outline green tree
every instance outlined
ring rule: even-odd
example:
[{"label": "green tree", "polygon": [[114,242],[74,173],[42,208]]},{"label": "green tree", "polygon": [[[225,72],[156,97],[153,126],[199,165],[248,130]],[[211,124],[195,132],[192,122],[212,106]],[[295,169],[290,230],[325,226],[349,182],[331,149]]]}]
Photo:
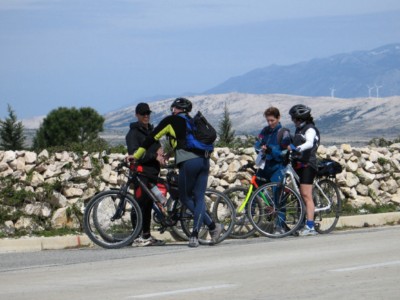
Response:
[{"label": "green tree", "polygon": [[17,116],[9,104],[8,106],[8,111],[9,115],[4,121],[0,120],[0,147],[5,150],[20,150],[24,148],[25,137],[23,132],[24,130],[22,123],[17,121]]},{"label": "green tree", "polygon": [[222,120],[220,121],[218,131],[219,141],[217,142],[217,146],[221,147],[232,146],[233,143],[235,139],[235,132],[232,128],[232,123],[231,121],[227,105],[225,102],[224,113]]},{"label": "green tree", "polygon": [[75,143],[83,144],[84,143],[93,141],[98,138],[98,134],[103,130],[104,118],[97,113],[93,108],[79,108],[81,109],[61,107],[50,112],[43,121],[43,122],[37,131],[33,141],[33,147],[36,149],[40,149],[57,146],[66,146]]}]

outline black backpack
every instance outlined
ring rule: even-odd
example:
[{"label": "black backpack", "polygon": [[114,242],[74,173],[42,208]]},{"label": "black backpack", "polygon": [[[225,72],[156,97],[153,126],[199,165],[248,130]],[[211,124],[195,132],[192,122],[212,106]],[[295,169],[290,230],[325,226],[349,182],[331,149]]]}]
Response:
[{"label": "black backpack", "polygon": [[187,127],[186,144],[186,149],[196,149],[209,152],[213,151],[214,147],[213,143],[214,143],[217,137],[216,131],[213,127],[207,120],[199,110],[196,115],[192,118],[187,115],[178,115],[185,118]]}]

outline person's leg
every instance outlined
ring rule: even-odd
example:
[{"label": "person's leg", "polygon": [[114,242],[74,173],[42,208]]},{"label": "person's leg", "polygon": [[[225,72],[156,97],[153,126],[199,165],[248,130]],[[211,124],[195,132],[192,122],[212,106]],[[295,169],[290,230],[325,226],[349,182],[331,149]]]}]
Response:
[{"label": "person's leg", "polygon": [[[282,229],[286,219],[286,207],[285,209],[286,203],[282,201],[284,199],[280,199],[282,188],[275,188],[273,192],[274,192],[274,201],[276,206],[279,211],[278,212],[278,217],[275,225],[279,228],[276,229],[280,230]],[[270,182],[281,182],[281,181],[283,177],[282,171],[283,167],[280,167],[274,171],[270,177]],[[279,204],[277,201],[280,200]]]},{"label": "person's leg", "polygon": [[179,176],[179,193],[181,201],[187,208],[193,212],[194,216],[194,223],[193,230],[198,232],[204,221],[208,225],[210,225],[212,221],[210,217],[205,214],[205,203],[204,196],[207,185],[208,175],[208,169],[209,163],[207,159],[201,158],[195,158],[184,162],[180,165]]},{"label": "person's leg", "polygon": [[300,184],[300,189],[301,195],[305,203],[306,207],[306,216],[308,224],[310,223],[308,222],[314,222],[314,211],[315,209],[313,200],[312,195],[312,188],[313,188],[312,184]]}]

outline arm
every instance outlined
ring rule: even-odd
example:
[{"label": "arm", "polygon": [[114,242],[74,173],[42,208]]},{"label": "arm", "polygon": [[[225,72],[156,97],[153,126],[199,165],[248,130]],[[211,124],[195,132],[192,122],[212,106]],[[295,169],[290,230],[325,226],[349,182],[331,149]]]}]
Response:
[{"label": "arm", "polygon": [[316,132],[313,128],[309,128],[305,133],[305,137],[306,141],[302,144],[297,147],[300,152],[310,149],[313,147],[316,136]]},{"label": "arm", "polygon": [[143,143],[140,146],[134,154],[133,157],[136,160],[142,158],[144,154],[145,156],[146,150],[150,148],[152,144],[159,141],[163,136],[168,134],[174,137],[176,137],[175,132],[172,126],[171,121],[171,116],[164,118],[153,131],[149,136],[147,136]]}]

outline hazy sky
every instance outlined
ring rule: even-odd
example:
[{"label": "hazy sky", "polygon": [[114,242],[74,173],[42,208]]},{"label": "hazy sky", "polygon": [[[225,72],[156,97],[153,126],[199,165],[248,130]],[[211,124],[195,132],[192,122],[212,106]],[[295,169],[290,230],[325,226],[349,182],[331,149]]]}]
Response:
[{"label": "hazy sky", "polygon": [[314,58],[358,50],[368,50],[388,44],[400,42],[400,0],[394,0],[240,0],[84,0],[0,0],[0,118],[7,116],[7,103],[11,105],[20,119],[43,115],[60,106],[93,107],[101,114],[133,104],[150,96],[183,95],[188,92],[199,93],[211,88],[231,77],[243,74],[253,69],[275,64],[286,65]]}]

